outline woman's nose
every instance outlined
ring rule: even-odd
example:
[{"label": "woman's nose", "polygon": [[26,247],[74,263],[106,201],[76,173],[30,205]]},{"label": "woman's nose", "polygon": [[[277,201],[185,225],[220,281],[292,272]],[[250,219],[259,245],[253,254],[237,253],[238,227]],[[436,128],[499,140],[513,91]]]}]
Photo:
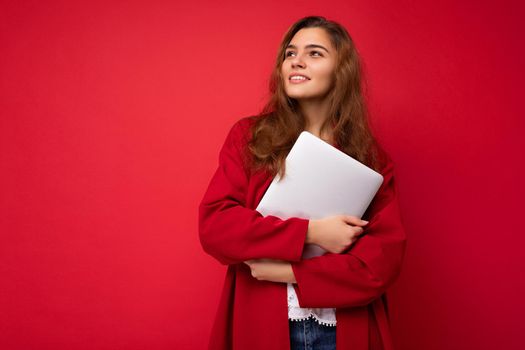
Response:
[{"label": "woman's nose", "polygon": [[301,57],[303,56],[298,55],[294,57],[291,63],[292,63],[292,67],[297,67],[295,66],[304,67],[304,62]]}]

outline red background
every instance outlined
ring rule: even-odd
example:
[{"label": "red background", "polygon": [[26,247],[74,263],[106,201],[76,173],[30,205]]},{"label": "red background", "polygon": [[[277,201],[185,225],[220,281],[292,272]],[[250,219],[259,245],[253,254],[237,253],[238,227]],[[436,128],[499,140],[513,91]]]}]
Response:
[{"label": "red background", "polygon": [[524,276],[522,215],[523,207],[523,105],[518,100],[524,93],[523,7],[516,1],[324,1],[316,6],[302,1],[251,3],[144,1],[140,2],[2,1],[0,12],[0,163],[1,167],[0,226],[0,349],[205,349],[226,268],[201,251],[197,229],[197,206],[217,165],[218,152],[232,123],[257,112],[263,103],[278,44],[289,25],[304,15],[321,14],[346,26],[357,44],[367,68],[374,124],[380,139],[396,163],[400,201],[409,240],[403,272],[390,291],[393,336],[398,349],[522,349]]}]

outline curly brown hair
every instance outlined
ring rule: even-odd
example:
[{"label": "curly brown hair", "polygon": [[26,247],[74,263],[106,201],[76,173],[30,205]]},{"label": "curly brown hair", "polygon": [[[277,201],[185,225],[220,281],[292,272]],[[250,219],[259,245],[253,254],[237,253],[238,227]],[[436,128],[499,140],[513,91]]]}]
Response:
[{"label": "curly brown hair", "polygon": [[365,87],[362,67],[358,53],[353,41],[347,31],[342,25],[320,16],[309,16],[296,21],[285,33],[278,50],[276,62],[270,80],[269,88],[270,92],[269,100],[258,115],[250,130],[251,138],[248,144],[248,148],[251,155],[251,168],[256,170],[262,168],[274,176],[278,173],[283,179],[285,175],[285,159],[299,135],[305,128],[305,119],[298,107],[298,102],[294,99],[288,97],[284,88],[284,81],[281,72],[281,66],[285,58],[286,48],[296,33],[303,28],[322,28],[327,32],[337,53],[334,87],[327,96],[330,106],[328,117],[321,126],[321,133],[331,126],[334,140],[340,150],[357,160],[377,171],[380,166],[378,152],[383,151],[372,133],[369,123],[367,106],[365,99]]}]

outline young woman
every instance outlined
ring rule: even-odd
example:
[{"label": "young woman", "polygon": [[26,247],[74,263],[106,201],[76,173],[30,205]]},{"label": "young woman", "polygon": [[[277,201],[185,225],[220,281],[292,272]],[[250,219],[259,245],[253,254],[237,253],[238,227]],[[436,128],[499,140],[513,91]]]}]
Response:
[{"label": "young woman", "polygon": [[[343,26],[322,17],[313,16],[301,19],[290,27],[281,43],[270,85],[271,97],[261,114],[240,119],[231,128],[219,153],[219,165],[199,206],[199,237],[204,250],[228,268],[209,344],[209,349],[283,350],[294,349],[366,349],[392,349],[385,290],[397,279],[404,256],[406,239],[399,211],[392,160],[375,140],[369,127],[358,54],[352,40]],[[310,132],[382,174],[385,180],[361,220],[350,215],[338,215],[316,220],[295,217],[284,220],[271,215],[264,217],[255,209],[276,174],[285,175],[285,158],[302,130]],[[303,246],[312,242],[327,250],[327,254],[301,261]]]}]

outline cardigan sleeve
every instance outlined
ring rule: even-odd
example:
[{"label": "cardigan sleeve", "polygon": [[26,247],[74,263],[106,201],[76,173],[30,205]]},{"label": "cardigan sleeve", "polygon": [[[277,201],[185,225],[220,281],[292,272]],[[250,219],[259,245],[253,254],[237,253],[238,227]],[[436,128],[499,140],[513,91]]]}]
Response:
[{"label": "cardigan sleeve", "polygon": [[291,263],[297,284],[292,284],[296,292],[300,307],[319,308],[330,308],[364,306],[383,294],[386,290],[398,277],[405,252],[406,244],[406,239],[399,208],[394,177],[394,164],[387,154],[381,151],[386,160],[381,172],[384,177],[384,181],[363,217],[370,222],[364,228],[363,233],[353,245],[343,253],[339,254],[327,253],[321,256]]},{"label": "cardigan sleeve", "polygon": [[245,145],[247,128],[247,118],[243,118],[235,123],[230,130],[219,153],[219,164],[199,205],[199,216],[198,220],[200,241],[204,251],[224,265],[240,263],[249,259],[268,258],[290,261],[299,261],[302,255],[309,223],[309,219],[294,217],[284,220],[272,215],[264,216],[257,211],[246,207],[246,196],[249,179],[242,150]]}]

